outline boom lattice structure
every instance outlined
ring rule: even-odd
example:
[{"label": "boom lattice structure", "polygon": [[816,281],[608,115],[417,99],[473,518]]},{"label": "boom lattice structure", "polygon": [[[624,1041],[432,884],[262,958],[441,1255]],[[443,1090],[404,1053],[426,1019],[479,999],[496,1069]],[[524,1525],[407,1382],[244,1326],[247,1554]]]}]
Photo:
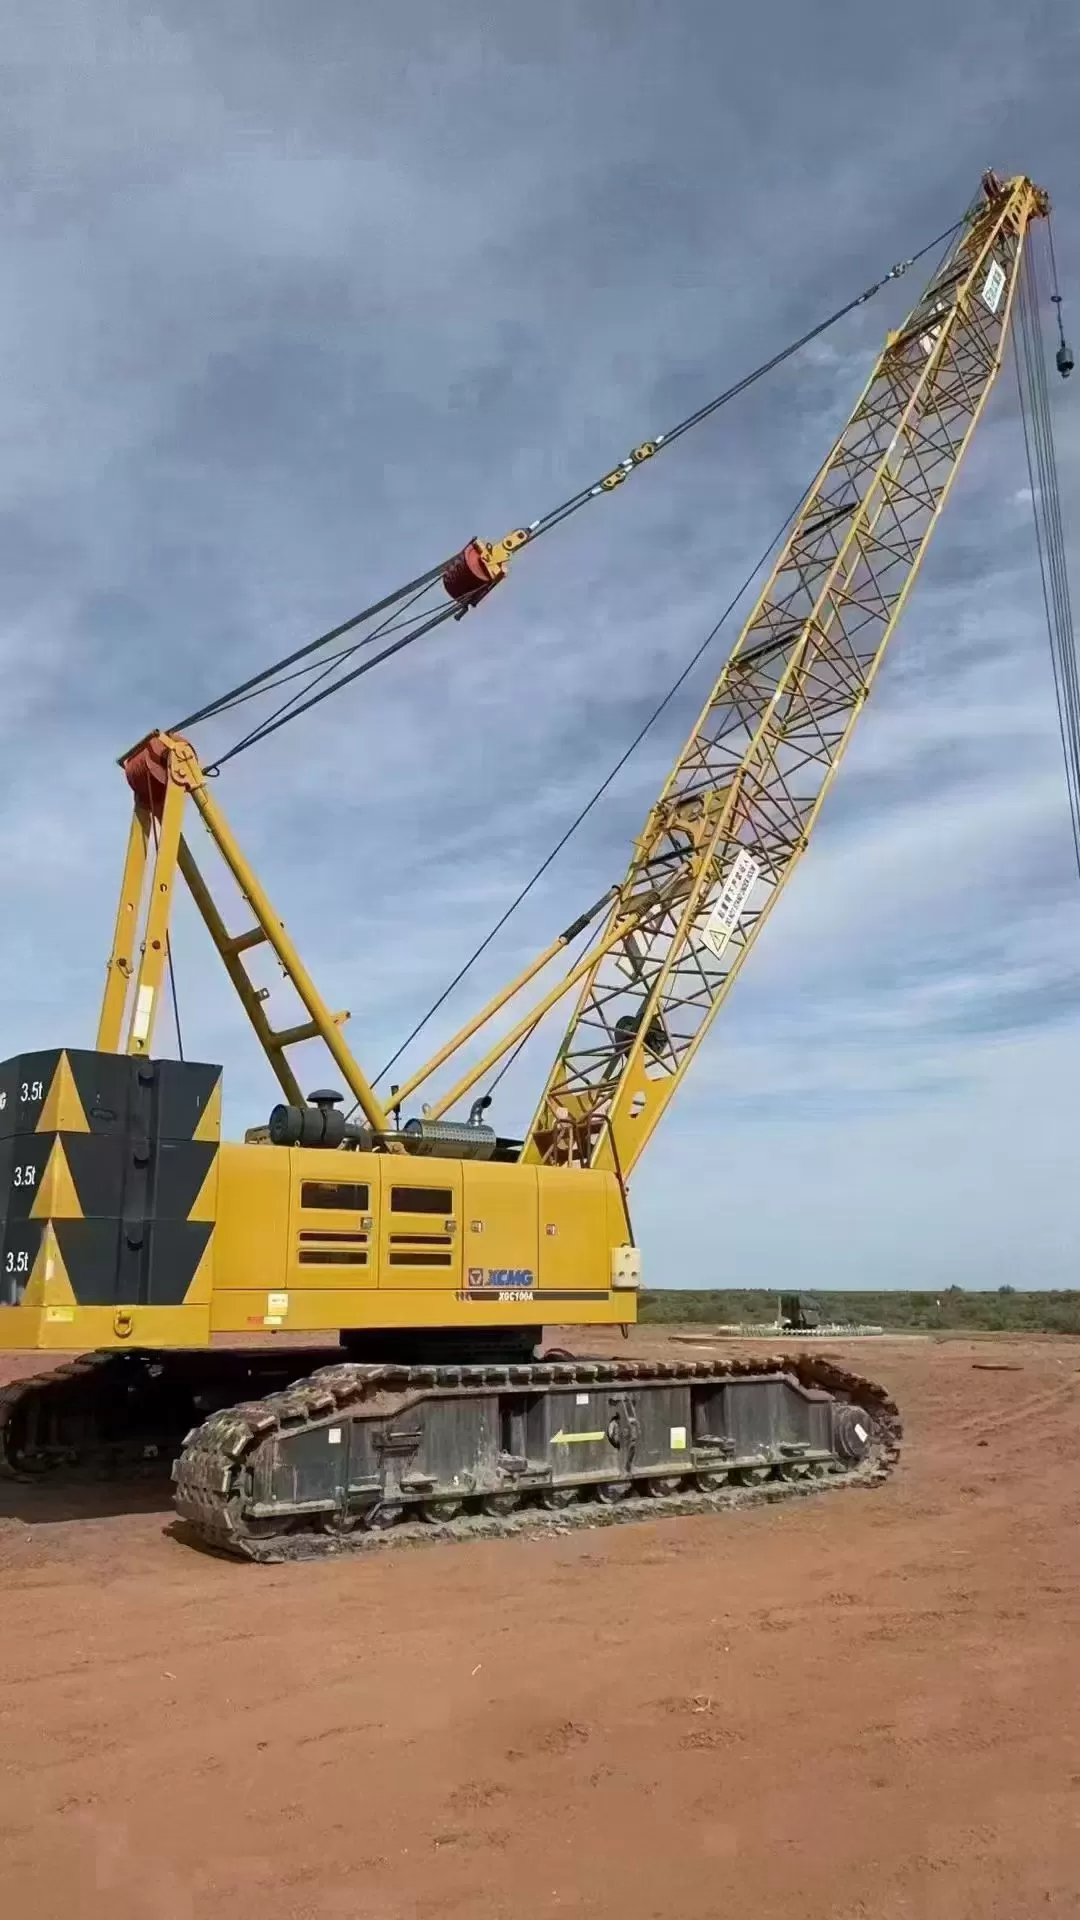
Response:
[{"label": "boom lattice structure", "polygon": [[639,838],[526,1141],[526,1159],[629,1170],[646,1144],[807,842],[811,829],[872,683],[1001,360],[1029,222],[1046,211],[1045,195],[1025,177],[1002,183],[989,176],[957,239],[904,324],[889,336],[865,389],[803,505],[796,524]]}]

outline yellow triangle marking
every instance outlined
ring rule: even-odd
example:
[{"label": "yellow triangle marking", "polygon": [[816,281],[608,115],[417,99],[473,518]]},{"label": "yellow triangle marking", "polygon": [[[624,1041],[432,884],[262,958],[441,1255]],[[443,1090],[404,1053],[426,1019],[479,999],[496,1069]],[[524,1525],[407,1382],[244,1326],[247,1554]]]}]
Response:
[{"label": "yellow triangle marking", "polygon": [[83,1218],[83,1212],[65,1154],[62,1140],[58,1137],[53,1144],[30,1211],[30,1219],[62,1218]]},{"label": "yellow triangle marking", "polygon": [[211,1235],[183,1299],[183,1306],[210,1305],[212,1297],[212,1270],[213,1236]]},{"label": "yellow triangle marking", "polygon": [[221,1134],[222,1098],[222,1081],[220,1073],[193,1134],[193,1139],[198,1142],[219,1142]]},{"label": "yellow triangle marking", "polygon": [[76,1299],[58,1245],[55,1233],[50,1223],[45,1228],[22,1303],[27,1307],[56,1309],[66,1317],[66,1309],[75,1309]]},{"label": "yellow triangle marking", "polygon": [[216,1218],[218,1155],[215,1153],[199,1190],[189,1210],[188,1220],[194,1222],[213,1222]]},{"label": "yellow triangle marking", "polygon": [[62,1131],[88,1133],[91,1129],[77,1091],[74,1078],[66,1052],[62,1052],[37,1123],[37,1131]]}]

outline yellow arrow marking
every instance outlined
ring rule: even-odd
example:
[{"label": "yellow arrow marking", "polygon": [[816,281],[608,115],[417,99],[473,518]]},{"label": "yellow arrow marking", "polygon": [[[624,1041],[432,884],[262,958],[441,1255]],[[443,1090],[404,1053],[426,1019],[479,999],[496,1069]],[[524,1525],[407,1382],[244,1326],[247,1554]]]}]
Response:
[{"label": "yellow arrow marking", "polygon": [[571,1432],[561,1431],[551,1437],[552,1444],[576,1444],[602,1442],[609,1438],[604,1430],[592,1432]]}]

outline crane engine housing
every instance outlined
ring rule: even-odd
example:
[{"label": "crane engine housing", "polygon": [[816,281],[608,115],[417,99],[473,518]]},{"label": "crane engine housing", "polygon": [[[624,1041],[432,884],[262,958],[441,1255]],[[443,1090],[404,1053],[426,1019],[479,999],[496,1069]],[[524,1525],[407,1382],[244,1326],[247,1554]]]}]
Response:
[{"label": "crane engine housing", "polygon": [[[634,1321],[639,1267],[618,1182],[610,1172],[465,1157],[469,1134],[491,1130],[459,1128],[460,1155],[221,1142],[221,1067],[73,1049],[21,1056],[0,1065],[0,1297],[6,1346],[100,1348],[122,1339],[137,1347],[206,1346],[213,1335],[243,1337],[277,1330],[362,1338],[366,1331],[406,1329],[467,1336],[491,1326],[518,1329],[517,1350],[530,1355],[547,1321],[612,1327]],[[402,1130],[400,1140],[426,1145],[423,1135]]]}]

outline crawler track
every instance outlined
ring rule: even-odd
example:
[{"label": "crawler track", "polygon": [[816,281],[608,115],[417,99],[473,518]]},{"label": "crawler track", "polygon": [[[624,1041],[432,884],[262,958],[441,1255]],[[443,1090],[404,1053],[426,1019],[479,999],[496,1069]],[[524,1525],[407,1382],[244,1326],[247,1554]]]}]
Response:
[{"label": "crawler track", "polygon": [[325,1364],[334,1350],[311,1348],[282,1353],[226,1351],[87,1355],[0,1388],[0,1476],[25,1480],[164,1474],[173,1455],[174,1505],[191,1541],[253,1562],[305,1558],[454,1539],[603,1526],[659,1514],[713,1511],[843,1486],[876,1484],[889,1474],[899,1455],[902,1428],[897,1410],[882,1388],[813,1351],[763,1358],[653,1364],[600,1360],[462,1366]]},{"label": "crawler track", "polygon": [[276,1561],[451,1538],[602,1525],[643,1515],[714,1510],[837,1486],[880,1483],[900,1456],[901,1426],[898,1410],[882,1388],[813,1353],[763,1359],[659,1364],[601,1361],[466,1367],[339,1365],[325,1368],[280,1393],[216,1413],[189,1434],[173,1470],[176,1512],[203,1546],[254,1561]]},{"label": "crawler track", "polygon": [[299,1375],[324,1366],[340,1349],[313,1346],[280,1352],[264,1349],[151,1351],[142,1349],[86,1354],[0,1386],[0,1478],[15,1479],[128,1476],[134,1473],[165,1473],[192,1426],[218,1408],[282,1388]]},{"label": "crawler track", "polygon": [[91,1353],[43,1373],[9,1382],[0,1388],[0,1477],[21,1480],[31,1477],[34,1471],[27,1453],[26,1440],[27,1424],[32,1425],[43,1394],[59,1395],[69,1403],[74,1418],[78,1418],[77,1410],[84,1390],[92,1394],[94,1381],[100,1375],[101,1357]]}]

